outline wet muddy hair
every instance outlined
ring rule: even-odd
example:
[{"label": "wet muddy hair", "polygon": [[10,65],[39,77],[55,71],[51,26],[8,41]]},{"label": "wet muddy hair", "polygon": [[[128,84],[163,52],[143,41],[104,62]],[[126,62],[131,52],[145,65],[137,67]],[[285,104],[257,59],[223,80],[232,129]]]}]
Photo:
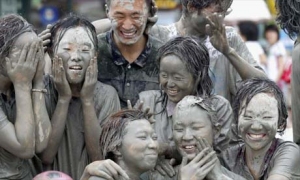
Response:
[{"label": "wet muddy hair", "polygon": [[0,67],[0,71],[4,70],[6,66],[5,65],[5,59],[9,54],[10,49],[17,38],[22,34],[26,32],[35,32],[35,31],[34,27],[30,24],[22,17],[18,15],[14,14],[10,14],[10,15],[3,16],[0,20]]},{"label": "wet muddy hair", "polygon": [[98,51],[98,43],[96,31],[94,26],[86,19],[72,13],[67,16],[61,19],[54,24],[50,30],[51,35],[50,42],[47,48],[47,52],[49,53],[50,57],[53,57],[55,51],[58,47],[58,45],[60,41],[66,32],[68,30],[72,28],[81,27],[82,27],[87,31],[89,36],[91,36],[90,38],[93,43],[95,50],[96,54]]},{"label": "wet muddy hair", "polygon": [[145,119],[150,121],[149,116],[149,115],[144,113],[143,111],[135,109],[131,109],[129,110],[122,110],[118,112],[111,115],[107,121],[103,124],[99,142],[100,148],[100,154],[103,159],[110,159],[114,161],[116,160],[115,155],[113,152],[122,144],[122,140],[123,136],[127,133],[126,128],[129,122],[137,120]]},{"label": "wet muddy hair", "polygon": [[276,0],[276,8],[278,13],[277,14],[276,20],[277,22],[280,26],[289,36],[291,38],[298,35],[300,31],[300,1],[298,0]]},{"label": "wet muddy hair", "polygon": [[258,27],[256,23],[252,21],[241,21],[238,25],[240,33],[241,33],[241,35],[245,36],[247,41],[257,41],[258,39],[259,32]]},{"label": "wet muddy hair", "polygon": [[236,123],[238,122],[238,118],[241,112],[241,108],[245,103],[245,109],[249,103],[254,96],[258,94],[263,93],[269,94],[277,100],[278,111],[279,115],[277,132],[282,133],[283,133],[286,128],[286,120],[288,116],[287,110],[282,91],[279,88],[276,84],[276,83],[268,79],[258,78],[252,78],[254,79],[249,79],[244,81],[237,93],[234,101],[233,106],[234,115]]},{"label": "wet muddy hair", "polygon": [[222,5],[222,2],[227,0],[181,0],[182,9],[183,14],[185,15],[189,14],[188,9],[188,5],[192,7],[193,7],[199,11],[202,11],[203,9],[208,7],[213,4],[217,6],[220,6],[220,11],[224,12],[225,11],[226,11]]},{"label": "wet muddy hair", "polygon": [[178,57],[185,65],[188,70],[192,75],[196,85],[194,90],[195,94],[194,95],[203,97],[210,96],[212,92],[213,88],[213,84],[211,79],[209,76],[209,67],[210,61],[208,49],[202,43],[198,43],[197,40],[191,37],[177,37],[169,41],[159,48],[157,56],[157,62],[159,67],[162,59],[166,56],[170,55],[174,55]]}]

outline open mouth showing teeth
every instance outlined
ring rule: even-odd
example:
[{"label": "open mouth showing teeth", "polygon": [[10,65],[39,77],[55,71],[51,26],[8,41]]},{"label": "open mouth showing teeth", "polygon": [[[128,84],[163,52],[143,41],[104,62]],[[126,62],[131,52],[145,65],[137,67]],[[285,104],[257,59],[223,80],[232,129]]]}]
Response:
[{"label": "open mouth showing teeth", "polygon": [[248,136],[252,139],[257,140],[262,138],[266,135],[264,134],[252,134],[248,133]]},{"label": "open mouth showing teeth", "polygon": [[121,32],[125,37],[129,36],[128,37],[134,36],[136,32],[136,31],[127,32],[121,31]]},{"label": "open mouth showing teeth", "polygon": [[168,94],[171,95],[177,95],[178,91],[176,90],[168,90]]},{"label": "open mouth showing teeth", "polygon": [[74,70],[82,70],[82,67],[80,66],[72,66],[70,67],[69,68],[69,69]]}]

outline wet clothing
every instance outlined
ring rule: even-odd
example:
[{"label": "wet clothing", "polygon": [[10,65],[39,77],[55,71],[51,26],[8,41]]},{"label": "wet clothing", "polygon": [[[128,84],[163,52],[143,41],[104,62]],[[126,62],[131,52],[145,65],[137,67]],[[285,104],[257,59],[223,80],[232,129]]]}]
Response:
[{"label": "wet clothing", "polygon": [[[154,112],[154,119],[156,120],[154,124],[154,129],[158,137],[158,142],[168,143],[176,149],[173,139],[173,132],[172,128],[173,124],[172,118],[173,112],[174,107],[175,108],[176,104],[172,104],[171,102],[167,102],[166,108],[164,108],[163,97],[162,92],[158,90],[154,90],[150,91],[144,91],[139,94],[139,101],[143,101],[143,108],[150,108],[150,112]],[[214,137],[214,142],[213,146],[215,151],[216,150],[219,154],[222,150],[226,149],[231,139],[240,139],[234,136],[233,134],[231,125],[233,121],[233,116],[232,109],[229,102],[224,98],[215,94],[211,98],[213,109],[216,113],[213,120],[214,127],[216,130]],[[138,103],[134,106],[138,106],[139,102]]]},{"label": "wet clothing", "polygon": [[298,38],[294,46],[294,48],[292,54],[293,65],[292,66],[291,84],[292,100],[292,107],[291,105],[292,110],[293,132],[293,138],[294,142],[298,144],[300,147],[300,94],[299,96],[300,88],[300,41],[300,36],[298,36]]},{"label": "wet clothing", "polygon": [[[225,97],[228,101],[232,102],[239,86],[242,80],[240,76],[236,70],[227,58],[220,52],[214,48],[210,41],[210,37],[206,37],[202,43],[208,48],[210,59],[210,69],[209,73],[214,85],[213,93]],[[263,71],[261,67],[259,66],[257,62],[252,56],[244,42],[240,36],[233,27],[226,27],[226,34],[229,45],[231,47],[246,61],[252,66],[258,69]],[[161,26],[157,25],[153,27],[153,31],[149,32],[155,36],[157,36],[165,41],[180,35],[176,28],[175,23],[167,26]]]},{"label": "wet clothing", "polygon": [[132,104],[135,104],[138,99],[138,95],[141,91],[150,90],[155,90],[159,88],[158,77],[159,70],[158,66],[156,62],[156,56],[158,49],[162,44],[162,42],[155,38],[149,35],[145,49],[133,63],[129,64],[129,62],[124,58],[114,42],[112,38],[112,31],[102,34],[98,35],[99,52],[98,61],[98,80],[102,82],[110,85],[114,87],[119,95],[120,101],[122,108],[127,107],[127,100],[130,100]]},{"label": "wet clothing", "polygon": [[[60,171],[65,173],[71,176],[75,180],[79,180],[85,168],[90,162],[86,147],[84,135],[84,122],[82,106],[80,98],[72,97],[69,105],[66,122],[65,129],[58,151],[51,169]],[[106,121],[109,115],[121,109],[120,108],[119,99],[116,92],[114,88],[101,82],[97,82],[94,93],[94,100],[95,110],[97,117],[99,121],[99,125]],[[51,119],[56,107],[58,96],[56,89],[54,87],[54,83],[50,77],[46,75],[45,82],[45,86],[48,91],[45,97],[47,110],[50,118]]]},{"label": "wet clothing", "polygon": [[[299,147],[294,143],[280,139],[275,138],[272,143],[264,158],[263,167],[260,174],[260,180],[267,180],[270,176],[275,174],[284,176],[291,180],[295,180],[300,179],[300,154]],[[222,164],[231,171],[242,176],[248,180],[252,180],[254,179],[251,174],[249,169],[248,169],[245,157],[245,144],[239,145],[230,147],[221,154],[222,160]]]},{"label": "wet clothing", "polygon": [[[30,171],[30,169],[29,160],[22,159],[12,154],[1,147],[0,148],[0,180],[32,180],[33,177]],[[10,121],[13,125],[15,123],[16,115],[16,100],[13,94],[10,100],[8,100],[6,95],[2,94],[0,94],[0,129],[4,128]]]}]

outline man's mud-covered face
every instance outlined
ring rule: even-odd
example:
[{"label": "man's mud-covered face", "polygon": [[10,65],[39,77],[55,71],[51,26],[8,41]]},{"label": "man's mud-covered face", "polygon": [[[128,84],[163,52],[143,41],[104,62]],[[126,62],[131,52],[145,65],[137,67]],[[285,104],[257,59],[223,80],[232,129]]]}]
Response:
[{"label": "man's mud-covered face", "polygon": [[114,35],[114,40],[123,44],[127,45],[131,45],[136,43],[142,37],[146,27],[147,19],[149,15],[149,9],[146,4],[145,0],[111,0],[110,6],[108,10],[108,17],[112,23],[112,28]]},{"label": "man's mud-covered face", "polygon": [[257,151],[265,148],[269,148],[272,142],[275,137],[278,125],[278,121],[279,117],[277,100],[269,94],[261,93],[254,96],[250,101],[245,109],[245,105],[242,106],[238,120],[238,128],[241,135],[245,143],[253,150]]},{"label": "man's mud-covered face", "polygon": [[95,48],[93,43],[91,39],[91,33],[82,27],[78,26],[79,27],[72,28],[66,31],[61,40],[60,40],[55,53],[63,60],[63,64],[66,74],[67,79],[70,84],[79,84],[83,82],[87,68],[89,65],[90,61],[95,55]]},{"label": "man's mud-covered face", "polygon": [[189,17],[190,17],[189,22],[192,27],[199,33],[201,34],[205,34],[205,27],[207,23],[208,25],[208,21],[206,17],[212,15],[213,13],[217,13],[221,12],[220,6],[215,4],[211,4],[211,5],[201,10],[199,10],[195,7],[191,6],[188,7]]}]

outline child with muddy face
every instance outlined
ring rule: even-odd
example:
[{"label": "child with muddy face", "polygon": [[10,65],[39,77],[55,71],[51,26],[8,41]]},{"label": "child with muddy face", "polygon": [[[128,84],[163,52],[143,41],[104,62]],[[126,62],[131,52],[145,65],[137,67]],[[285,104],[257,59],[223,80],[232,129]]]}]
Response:
[{"label": "child with muddy face", "polygon": [[[100,154],[107,160],[100,161],[96,161],[87,166],[81,180],[94,179],[111,179],[120,180],[122,179],[139,180],[141,174],[154,168],[158,155],[157,138],[150,123],[149,116],[140,110],[124,110],[111,115],[110,119],[104,125],[100,137]],[[89,177],[94,176],[96,177]]]},{"label": "child with muddy face", "polygon": [[294,143],[275,138],[276,132],[284,132],[286,125],[287,111],[282,93],[275,83],[270,80],[262,79],[251,79],[244,82],[238,92],[234,103],[235,117],[238,122],[238,127],[239,133],[245,142],[240,145],[231,147],[222,154],[225,166],[231,170],[247,179],[261,179],[265,180],[274,179],[279,179],[283,180],[300,178],[299,161],[300,155],[298,146]]},{"label": "child with muddy face", "polygon": [[104,84],[97,81],[98,70],[96,57],[98,48],[95,30],[88,20],[72,14],[58,21],[50,30],[51,34],[50,43],[47,49],[52,60],[52,77],[48,76],[45,77],[45,84],[49,92],[46,97],[46,101],[47,109],[51,118],[52,131],[47,149],[40,155],[43,163],[47,169],[60,171],[69,175],[74,179],[79,179],[85,167],[89,162],[100,159],[98,151],[98,140],[101,129],[101,125],[106,119],[108,115],[120,109],[120,105],[117,93],[113,87]]},{"label": "child with muddy face", "polygon": [[[178,102],[182,100],[185,96],[190,95],[198,96],[204,98],[211,98],[214,110],[217,112],[217,117],[219,124],[220,134],[215,134],[214,139],[214,149],[219,153],[228,146],[230,139],[237,140],[237,132],[231,132],[231,126],[233,118],[232,110],[230,104],[225,98],[216,95],[212,95],[212,82],[209,76],[209,65],[210,61],[207,49],[204,45],[197,43],[196,40],[190,37],[177,37],[168,42],[159,49],[158,56],[158,61],[160,70],[159,75],[159,79],[161,90],[144,91],[139,94],[139,100],[136,106],[137,108],[142,101],[143,105],[143,108],[150,108],[150,112],[153,112],[155,121],[154,128],[158,136],[158,141],[163,148],[162,149],[161,155],[165,155],[167,159],[176,157],[177,153],[173,139],[172,121],[174,108]],[[167,171],[168,175],[172,177],[175,172],[170,171],[171,167],[166,169],[164,165],[159,165],[166,160],[159,158],[157,169],[164,174],[163,170]]]},{"label": "child with muddy face", "polygon": [[46,109],[44,96],[46,92],[44,88],[43,80],[44,60],[44,53],[42,47],[42,42],[38,37],[33,28],[27,21],[20,16],[14,14],[5,16],[0,19],[0,54],[1,58],[0,75],[0,161],[0,179],[32,180],[32,175],[30,172],[29,159],[33,157],[35,153],[39,153],[44,150],[47,144],[51,128],[49,118]]}]

